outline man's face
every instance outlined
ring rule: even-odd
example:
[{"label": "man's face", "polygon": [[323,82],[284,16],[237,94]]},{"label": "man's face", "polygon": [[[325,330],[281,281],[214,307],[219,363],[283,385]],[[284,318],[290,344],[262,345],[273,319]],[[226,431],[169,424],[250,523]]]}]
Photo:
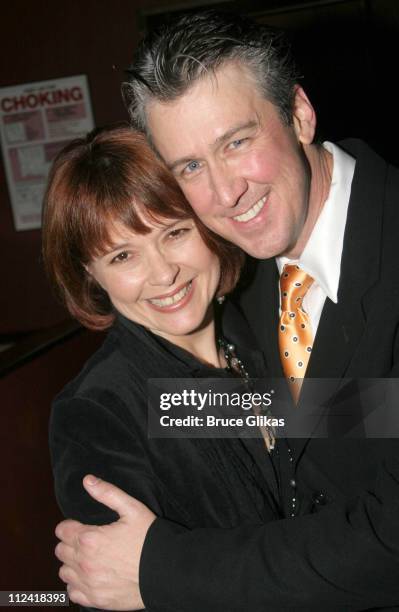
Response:
[{"label": "man's face", "polygon": [[164,103],[151,100],[146,109],[149,129],[154,145],[173,172],[195,212],[208,227],[256,258],[266,258],[284,254],[294,257],[299,255],[311,230],[308,220],[310,173],[304,149],[311,143],[314,133],[314,112],[303,91],[297,90],[293,116],[294,126],[284,125],[277,108],[257,91],[251,74],[241,64],[231,63],[221,67],[218,72],[195,83],[183,96],[172,102]]}]

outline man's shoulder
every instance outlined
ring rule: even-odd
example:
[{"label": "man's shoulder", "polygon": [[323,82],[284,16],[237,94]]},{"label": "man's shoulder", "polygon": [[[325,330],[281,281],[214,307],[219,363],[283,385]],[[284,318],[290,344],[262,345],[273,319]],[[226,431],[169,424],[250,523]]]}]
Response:
[{"label": "man's shoulder", "polygon": [[389,167],[394,172],[399,172],[399,169],[391,161],[387,159],[380,153],[375,150],[367,143],[361,139],[353,138],[347,138],[337,142],[336,145],[356,159],[357,166],[363,167],[363,165],[372,166],[374,163],[380,166]]},{"label": "man's shoulder", "polygon": [[355,158],[363,155],[372,154],[376,154],[372,148],[364,141],[360,139],[356,138],[348,138],[340,140],[335,144]]},{"label": "man's shoulder", "polygon": [[[351,200],[353,207],[353,200],[363,204],[358,212],[364,214],[368,202],[372,209],[384,207],[385,215],[392,206],[397,208],[396,204],[399,197],[399,169],[376,152],[367,144],[361,140],[355,139],[347,139],[337,143],[337,145],[354,157],[356,161],[355,170],[352,185]],[[392,220],[397,228],[397,214]]]}]

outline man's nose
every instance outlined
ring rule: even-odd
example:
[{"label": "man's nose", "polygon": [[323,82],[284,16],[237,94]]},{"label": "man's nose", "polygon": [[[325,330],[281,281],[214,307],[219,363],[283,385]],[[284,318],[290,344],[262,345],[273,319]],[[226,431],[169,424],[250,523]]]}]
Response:
[{"label": "man's nose", "polygon": [[159,252],[152,255],[148,263],[150,268],[149,273],[149,284],[153,286],[157,285],[162,286],[169,287],[173,285],[179,273],[180,269],[179,265],[168,259],[165,255]]},{"label": "man's nose", "polygon": [[211,188],[213,191],[218,203],[219,204],[227,208],[233,208],[238,204],[241,198],[246,192],[248,188],[248,184],[246,179],[238,173],[236,168],[231,168],[226,164],[218,164],[213,167],[211,171]]}]

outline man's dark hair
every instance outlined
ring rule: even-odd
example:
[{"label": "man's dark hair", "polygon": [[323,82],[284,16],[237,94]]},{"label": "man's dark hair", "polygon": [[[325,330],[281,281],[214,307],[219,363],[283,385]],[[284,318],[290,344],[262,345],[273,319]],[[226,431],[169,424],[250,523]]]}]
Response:
[{"label": "man's dark hair", "polygon": [[148,34],[137,49],[133,62],[128,71],[128,81],[122,84],[122,94],[131,120],[136,128],[147,132],[145,110],[146,104],[152,100],[167,102],[175,100],[185,93],[194,82],[210,74],[214,74],[226,62],[239,62],[248,69],[259,92],[277,107],[284,122],[288,125],[292,123],[292,107],[298,75],[287,41],[282,33],[266,25],[257,23],[245,16],[211,10],[191,14],[186,14],[175,19]]}]

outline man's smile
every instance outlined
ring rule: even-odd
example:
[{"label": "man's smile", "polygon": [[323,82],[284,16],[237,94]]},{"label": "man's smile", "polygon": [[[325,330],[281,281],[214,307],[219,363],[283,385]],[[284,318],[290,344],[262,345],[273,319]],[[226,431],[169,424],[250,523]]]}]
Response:
[{"label": "man's smile", "polygon": [[244,213],[233,217],[234,220],[242,223],[247,222],[255,218],[263,208],[266,202],[267,198],[268,197],[264,196],[259,200],[248,210]]}]

